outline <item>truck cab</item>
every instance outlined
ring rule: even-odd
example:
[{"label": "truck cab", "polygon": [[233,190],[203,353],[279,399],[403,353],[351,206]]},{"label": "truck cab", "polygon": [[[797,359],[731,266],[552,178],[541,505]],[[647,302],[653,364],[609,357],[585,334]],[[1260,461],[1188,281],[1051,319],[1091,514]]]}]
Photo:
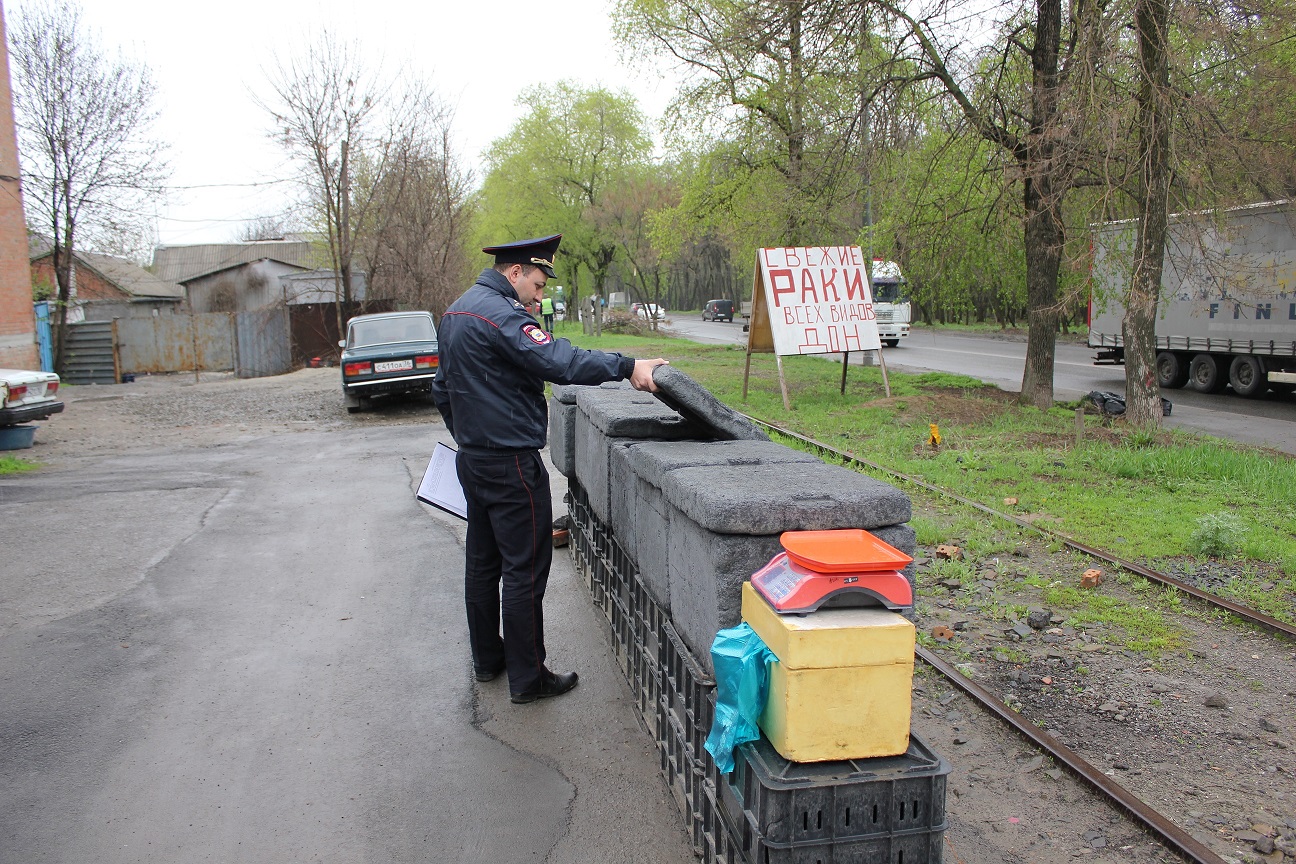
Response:
[{"label": "truck cab", "polygon": [[907,283],[897,263],[880,259],[874,259],[872,269],[873,308],[881,342],[888,347],[897,347],[902,339],[909,337],[911,321],[911,304],[907,294]]}]

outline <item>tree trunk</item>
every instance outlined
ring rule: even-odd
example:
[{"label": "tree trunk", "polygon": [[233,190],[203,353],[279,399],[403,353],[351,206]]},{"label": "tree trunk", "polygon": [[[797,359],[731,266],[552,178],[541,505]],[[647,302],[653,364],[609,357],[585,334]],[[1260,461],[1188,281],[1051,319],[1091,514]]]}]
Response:
[{"label": "tree trunk", "polygon": [[1062,16],[1061,0],[1038,0],[1035,42],[1032,53],[1031,128],[1019,159],[1025,169],[1024,180],[1026,277],[1028,300],[1028,344],[1019,402],[1045,410],[1052,408],[1059,269],[1064,239],[1064,228],[1059,210],[1061,196],[1055,185],[1058,169],[1055,160],[1055,129],[1058,122],[1058,71]]},{"label": "tree trunk", "polygon": [[1138,0],[1134,11],[1139,44],[1140,85],[1137,97],[1141,215],[1136,242],[1133,273],[1125,305],[1124,338],[1126,373],[1126,418],[1133,425],[1149,427],[1160,425],[1163,414],[1155,368],[1155,324],[1163,268],[1168,216],[1171,105],[1168,76],[1168,0]]},{"label": "tree trunk", "polygon": [[806,235],[805,201],[811,197],[804,194],[804,151],[805,147],[802,25],[803,7],[794,0],[789,45],[789,60],[791,83],[789,114],[788,159],[788,177],[790,186],[796,196],[796,200],[788,202],[788,245],[796,246],[812,242]]},{"label": "tree trunk", "polygon": [[339,212],[340,216],[338,229],[343,301],[349,306],[353,299],[352,278],[352,264],[353,254],[350,224],[349,154],[349,141],[345,139],[341,143],[341,152],[339,190]]},{"label": "tree trunk", "polygon": [[1063,229],[1057,214],[1045,203],[1039,185],[1028,178],[1025,193],[1027,216],[1025,230],[1026,276],[1028,299],[1028,339],[1020,402],[1045,410],[1052,408],[1057,310],[1056,305],[1058,278],[1063,239]]},{"label": "tree trunk", "polygon": [[73,283],[75,226],[71,216],[71,185],[69,179],[65,179],[63,193],[64,216],[62,228],[63,238],[59,237],[59,225],[56,217],[54,227],[53,262],[58,290],[58,300],[55,333],[54,371],[62,377],[65,373],[68,310],[73,300]]}]

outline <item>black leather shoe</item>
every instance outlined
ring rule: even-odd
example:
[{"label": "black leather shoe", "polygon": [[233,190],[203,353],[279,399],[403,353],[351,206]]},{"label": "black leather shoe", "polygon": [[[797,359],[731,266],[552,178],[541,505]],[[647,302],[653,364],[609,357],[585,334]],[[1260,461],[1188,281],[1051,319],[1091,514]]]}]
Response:
[{"label": "black leather shoe", "polygon": [[476,681],[484,683],[492,681],[504,672],[506,667],[501,666],[493,670],[482,670],[474,669],[474,676]]},{"label": "black leather shoe", "polygon": [[578,682],[578,675],[574,672],[553,674],[542,682],[540,686],[533,690],[511,695],[511,702],[518,704],[526,704],[541,699],[557,696],[566,693],[575,687]]}]

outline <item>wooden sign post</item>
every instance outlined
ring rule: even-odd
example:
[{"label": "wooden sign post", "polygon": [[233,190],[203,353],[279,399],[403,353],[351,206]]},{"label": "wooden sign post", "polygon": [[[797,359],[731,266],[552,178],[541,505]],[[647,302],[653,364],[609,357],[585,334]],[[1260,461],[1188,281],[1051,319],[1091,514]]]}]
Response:
[{"label": "wooden sign post", "polygon": [[[752,353],[775,353],[785,411],[791,408],[781,360],[781,356],[835,353],[843,354],[842,393],[845,387],[846,365],[850,351],[882,351],[864,256],[858,246],[831,247],[786,247],[764,248],[757,251],[743,393],[746,401]],[[888,396],[890,390],[884,361],[880,364]]]}]

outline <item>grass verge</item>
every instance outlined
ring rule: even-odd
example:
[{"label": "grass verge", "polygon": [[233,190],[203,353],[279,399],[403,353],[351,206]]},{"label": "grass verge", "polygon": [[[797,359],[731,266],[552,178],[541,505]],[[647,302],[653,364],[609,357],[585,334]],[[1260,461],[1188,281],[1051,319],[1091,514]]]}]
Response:
[{"label": "grass verge", "polygon": [[33,470],[40,466],[35,463],[30,462],[12,456],[4,455],[0,455],[0,476],[22,473]]},{"label": "grass verge", "polygon": [[[588,337],[570,324],[559,332],[583,347],[620,351],[639,357],[664,356],[732,407],[994,508],[1140,562],[1176,562],[1181,573],[1212,564],[1223,574],[1209,589],[1290,621],[1296,596],[1296,461],[1283,454],[1174,430],[1162,430],[1153,435],[1132,431],[1122,422],[1086,415],[1083,438],[1076,443],[1074,403],[1045,411],[1017,405],[1014,395],[964,376],[935,373],[916,375],[890,374],[891,395],[887,398],[879,369],[850,367],[845,394],[839,393],[841,363],[807,356],[782,359],[792,408],[784,410],[773,355],[752,355],[746,399],[742,399],[746,352],[742,346],[698,344],[661,335]],[[915,521],[920,543],[961,541],[961,545],[985,555],[1004,550],[1016,541],[978,514],[953,512],[938,523]],[[1201,553],[1202,523],[1220,514],[1231,516],[1210,533],[1213,556]],[[932,423],[939,429],[941,445],[929,444]]]}]

